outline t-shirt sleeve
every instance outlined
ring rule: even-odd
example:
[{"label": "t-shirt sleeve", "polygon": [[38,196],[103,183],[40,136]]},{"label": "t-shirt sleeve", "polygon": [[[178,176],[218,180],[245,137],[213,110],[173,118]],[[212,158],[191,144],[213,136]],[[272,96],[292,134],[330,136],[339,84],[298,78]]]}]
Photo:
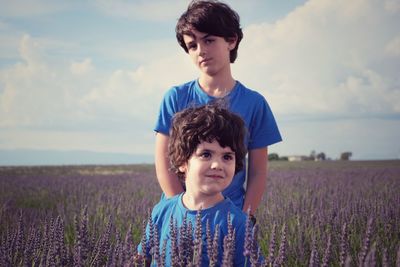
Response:
[{"label": "t-shirt sleeve", "polygon": [[254,110],[251,123],[250,125],[251,129],[250,130],[249,143],[248,150],[255,149],[265,147],[276,143],[282,141],[282,138],[280,133],[275,119],[271,109],[264,97],[260,95],[258,99],[254,104]]},{"label": "t-shirt sleeve", "polygon": [[178,110],[177,105],[177,96],[178,96],[175,88],[172,88],[166,92],[161,102],[158,116],[154,130],[156,132],[162,133],[169,136],[169,132],[173,116]]}]

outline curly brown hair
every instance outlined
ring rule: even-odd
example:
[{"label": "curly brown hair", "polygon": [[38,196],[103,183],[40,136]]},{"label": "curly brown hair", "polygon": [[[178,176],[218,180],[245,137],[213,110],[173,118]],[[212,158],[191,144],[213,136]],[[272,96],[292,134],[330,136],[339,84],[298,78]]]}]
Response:
[{"label": "curly brown hair", "polygon": [[168,148],[171,165],[171,170],[175,172],[181,180],[184,179],[184,173],[179,171],[179,167],[185,164],[196,150],[198,145],[202,142],[212,142],[215,140],[223,147],[230,147],[235,154],[235,174],[243,169],[244,161],[247,151],[244,141],[247,133],[244,122],[241,117],[224,108],[221,104],[216,103],[195,107],[189,107],[175,114],[173,119]]},{"label": "curly brown hair", "polygon": [[183,39],[183,35],[193,35],[192,31],[195,29],[200,32],[201,32],[224,38],[228,42],[232,40],[232,38],[237,38],[236,47],[230,51],[230,61],[232,64],[236,60],[239,44],[243,37],[243,33],[240,24],[240,18],[238,14],[226,4],[218,1],[193,0],[189,5],[186,11],[182,14],[177,23],[175,31],[177,40],[181,47],[188,53],[188,49]]}]

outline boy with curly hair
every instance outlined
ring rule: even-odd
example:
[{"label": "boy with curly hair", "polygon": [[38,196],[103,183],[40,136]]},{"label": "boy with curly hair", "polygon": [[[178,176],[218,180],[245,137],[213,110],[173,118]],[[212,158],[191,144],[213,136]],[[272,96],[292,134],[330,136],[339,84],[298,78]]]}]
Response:
[{"label": "boy with curly hair", "polygon": [[[246,214],[223,195],[223,191],[230,185],[235,174],[242,170],[246,149],[244,142],[247,132],[243,120],[237,115],[224,108],[219,104],[209,104],[198,107],[191,107],[179,112],[174,115],[169,141],[169,155],[172,170],[184,183],[185,191],[173,197],[162,199],[153,209],[151,217],[151,223],[147,225],[146,233],[147,239],[152,239],[139,246],[138,251],[150,261],[159,261],[165,255],[165,265],[170,267],[174,263],[188,260],[184,251],[177,252],[173,247],[177,245],[177,231],[180,235],[180,248],[185,239],[182,235],[187,232],[187,227],[196,225],[196,229],[190,230],[193,235],[195,249],[194,253],[200,253],[201,266],[209,266],[212,261],[217,267],[222,264],[224,251],[229,248],[224,248],[223,239],[228,236],[231,248],[233,248],[230,260],[233,266],[243,266],[246,258],[243,254],[246,228],[249,224]],[[210,236],[218,236],[211,250]],[[159,244],[157,251],[150,248],[150,244]],[[190,245],[184,245],[182,249],[190,249]]]}]

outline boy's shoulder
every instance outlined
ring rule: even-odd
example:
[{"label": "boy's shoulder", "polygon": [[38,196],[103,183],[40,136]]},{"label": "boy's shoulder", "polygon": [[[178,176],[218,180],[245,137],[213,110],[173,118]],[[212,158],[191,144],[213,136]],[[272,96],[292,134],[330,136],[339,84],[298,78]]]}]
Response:
[{"label": "boy's shoulder", "polygon": [[235,216],[236,220],[240,221],[241,222],[245,222],[247,218],[247,214],[241,209],[236,206],[230,199],[227,199],[229,203],[229,210],[232,215]]},{"label": "boy's shoulder", "polygon": [[197,80],[190,80],[192,81],[188,81],[177,85],[175,85],[170,88],[170,92],[172,90],[177,91],[188,90],[186,89],[194,88],[196,86]]},{"label": "boy's shoulder", "polygon": [[264,96],[259,92],[246,86],[242,83],[238,81],[237,82],[237,88],[239,89],[240,93],[245,95],[249,97],[257,99],[257,98],[262,99],[264,99]]},{"label": "boy's shoulder", "polygon": [[170,100],[174,99],[175,101],[179,99],[185,99],[194,89],[195,91],[196,84],[196,80],[192,80],[178,85],[175,85],[169,88],[166,92],[164,96],[165,99]]},{"label": "boy's shoulder", "polygon": [[214,216],[219,217],[221,217],[222,220],[226,220],[228,213],[229,213],[233,225],[244,225],[246,221],[247,217],[246,213],[245,213],[239,208],[228,198],[227,198],[215,209]]},{"label": "boy's shoulder", "polygon": [[161,218],[166,216],[169,217],[171,213],[173,213],[175,209],[176,209],[180,200],[181,193],[177,195],[169,198],[164,198],[162,199],[153,207],[152,214],[153,219],[157,218]]}]

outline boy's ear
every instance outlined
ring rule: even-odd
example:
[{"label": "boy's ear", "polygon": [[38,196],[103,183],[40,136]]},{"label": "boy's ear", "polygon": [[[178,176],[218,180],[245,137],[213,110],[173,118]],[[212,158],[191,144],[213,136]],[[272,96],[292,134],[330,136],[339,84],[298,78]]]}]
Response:
[{"label": "boy's ear", "polygon": [[187,167],[186,169],[186,165],[181,165],[183,166],[178,167],[178,170],[183,173],[186,173]]},{"label": "boy's ear", "polygon": [[236,46],[237,40],[237,36],[233,37],[229,37],[227,40],[227,41],[229,44],[229,49],[231,50],[235,48]]}]

